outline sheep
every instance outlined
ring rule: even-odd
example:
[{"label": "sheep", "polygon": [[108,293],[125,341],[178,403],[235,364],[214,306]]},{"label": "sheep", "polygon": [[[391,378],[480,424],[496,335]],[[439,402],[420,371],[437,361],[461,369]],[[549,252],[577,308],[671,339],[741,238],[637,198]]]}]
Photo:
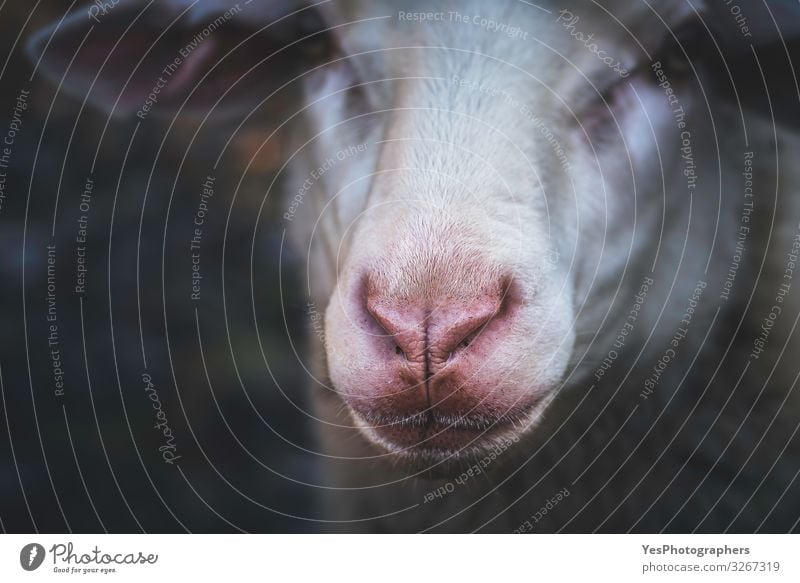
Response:
[{"label": "sheep", "polygon": [[[321,487],[328,511],[321,529],[371,531],[623,532],[628,531],[785,531],[798,529],[796,364],[798,303],[795,276],[800,226],[793,161],[798,91],[791,67],[800,27],[790,2],[769,7],[707,2],[581,2],[567,7],[524,1],[255,3],[173,1],[151,8],[134,1],[80,11],[34,36],[28,49],[46,77],[64,81],[63,89],[117,116],[185,115],[214,120],[263,113],[293,137],[280,173],[286,197],[281,226],[307,260],[309,316],[319,332],[309,335],[308,376],[325,470]],[[121,67],[116,41],[137,58]],[[122,34],[132,21],[143,37]],[[74,48],[94,25],[74,63]]]}]

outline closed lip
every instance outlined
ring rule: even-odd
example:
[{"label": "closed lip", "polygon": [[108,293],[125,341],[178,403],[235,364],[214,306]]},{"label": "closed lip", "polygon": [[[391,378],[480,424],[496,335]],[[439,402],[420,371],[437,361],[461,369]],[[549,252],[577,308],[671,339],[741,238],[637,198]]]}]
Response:
[{"label": "closed lip", "polygon": [[448,414],[432,409],[404,415],[387,415],[374,412],[355,412],[356,421],[367,433],[385,449],[393,453],[401,453],[415,454],[421,451],[447,455],[458,455],[480,449],[488,442],[496,442],[497,437],[504,434],[516,433],[524,419],[529,417],[518,412],[506,413],[501,415],[483,414]]}]

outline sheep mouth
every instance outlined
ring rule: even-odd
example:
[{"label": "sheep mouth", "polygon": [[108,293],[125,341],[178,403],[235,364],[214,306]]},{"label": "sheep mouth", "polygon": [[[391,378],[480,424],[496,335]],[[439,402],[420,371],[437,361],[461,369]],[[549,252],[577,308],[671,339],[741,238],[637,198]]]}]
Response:
[{"label": "sheep mouth", "polygon": [[357,426],[373,444],[397,461],[418,469],[428,469],[432,466],[450,467],[454,464],[460,467],[466,463],[488,458],[492,464],[520,440],[522,435],[535,423],[541,404],[537,403],[524,411],[517,411],[500,415],[472,414],[450,414],[431,409],[404,415],[391,415],[352,411]]}]

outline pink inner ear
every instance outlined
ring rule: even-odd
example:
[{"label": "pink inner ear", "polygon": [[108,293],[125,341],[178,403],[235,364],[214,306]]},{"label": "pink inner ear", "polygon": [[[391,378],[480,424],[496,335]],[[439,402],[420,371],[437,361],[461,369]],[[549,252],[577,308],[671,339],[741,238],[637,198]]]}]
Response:
[{"label": "pink inner ear", "polygon": [[183,61],[176,74],[171,77],[168,84],[165,89],[165,95],[174,95],[182,93],[188,89],[190,90],[192,84],[200,80],[207,65],[211,65],[209,61],[216,51],[218,43],[212,38],[208,38],[194,50]]},{"label": "pink inner ear", "polygon": [[[78,10],[63,21],[57,29],[55,24],[34,36],[27,47],[34,63],[41,59],[39,72],[80,100],[88,96],[93,103],[116,113],[131,114],[146,105],[154,111],[164,113],[174,112],[188,98],[185,109],[191,112],[206,112],[225,96],[219,107],[222,113],[238,111],[255,106],[283,84],[322,60],[327,60],[331,48],[323,34],[313,43],[301,43],[280,51],[297,37],[297,21],[288,21],[267,32],[256,34],[266,23],[259,20],[251,23],[234,15],[217,26],[211,35],[199,35],[214,15],[206,10],[202,19],[192,10],[165,30],[175,16],[171,13],[164,17],[164,6],[156,3],[141,15],[142,6],[122,3],[97,24],[86,17],[85,11]],[[281,52],[261,63],[276,51]],[[282,94],[275,99],[285,100]]]},{"label": "pink inner ear", "polygon": [[[78,12],[67,18],[57,30],[53,27],[43,30],[32,39],[28,48],[33,60],[37,61],[41,55],[40,73],[57,83],[61,83],[62,90],[81,99],[89,93],[91,100],[107,108],[116,105],[117,110],[127,111],[141,107],[167,64],[174,61],[181,46],[170,41],[182,40],[183,34],[165,35],[159,43],[153,44],[161,31],[143,16],[125,33],[141,7],[134,9],[121,5],[98,25],[86,17],[85,12]],[[134,74],[134,69],[149,48],[150,52]],[[119,95],[126,83],[125,92]]]}]

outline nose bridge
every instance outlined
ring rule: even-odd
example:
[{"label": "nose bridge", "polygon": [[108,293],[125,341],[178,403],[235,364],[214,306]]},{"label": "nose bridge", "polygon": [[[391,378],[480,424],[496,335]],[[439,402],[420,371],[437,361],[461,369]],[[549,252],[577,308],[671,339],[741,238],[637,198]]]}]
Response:
[{"label": "nose bridge", "polygon": [[461,199],[465,193],[476,188],[477,183],[488,179],[495,173],[495,169],[504,158],[498,155],[498,146],[511,137],[518,125],[508,111],[502,100],[489,98],[479,92],[460,89],[450,81],[448,73],[440,72],[435,74],[443,79],[434,83],[425,83],[416,78],[400,82],[381,147],[380,168],[399,168],[405,170],[398,186],[412,196],[422,193],[426,196],[440,197],[448,193],[458,194]]},{"label": "nose bridge", "polygon": [[451,214],[429,212],[424,208],[407,210],[400,220],[388,216],[386,223],[378,228],[375,234],[389,240],[385,247],[381,247],[381,255],[373,262],[368,284],[382,297],[390,298],[397,304],[425,301],[425,308],[433,310],[443,303],[458,301],[466,302],[494,286],[501,277],[501,270],[488,254],[485,245],[481,246],[480,236],[470,226],[464,214],[454,209]]}]

